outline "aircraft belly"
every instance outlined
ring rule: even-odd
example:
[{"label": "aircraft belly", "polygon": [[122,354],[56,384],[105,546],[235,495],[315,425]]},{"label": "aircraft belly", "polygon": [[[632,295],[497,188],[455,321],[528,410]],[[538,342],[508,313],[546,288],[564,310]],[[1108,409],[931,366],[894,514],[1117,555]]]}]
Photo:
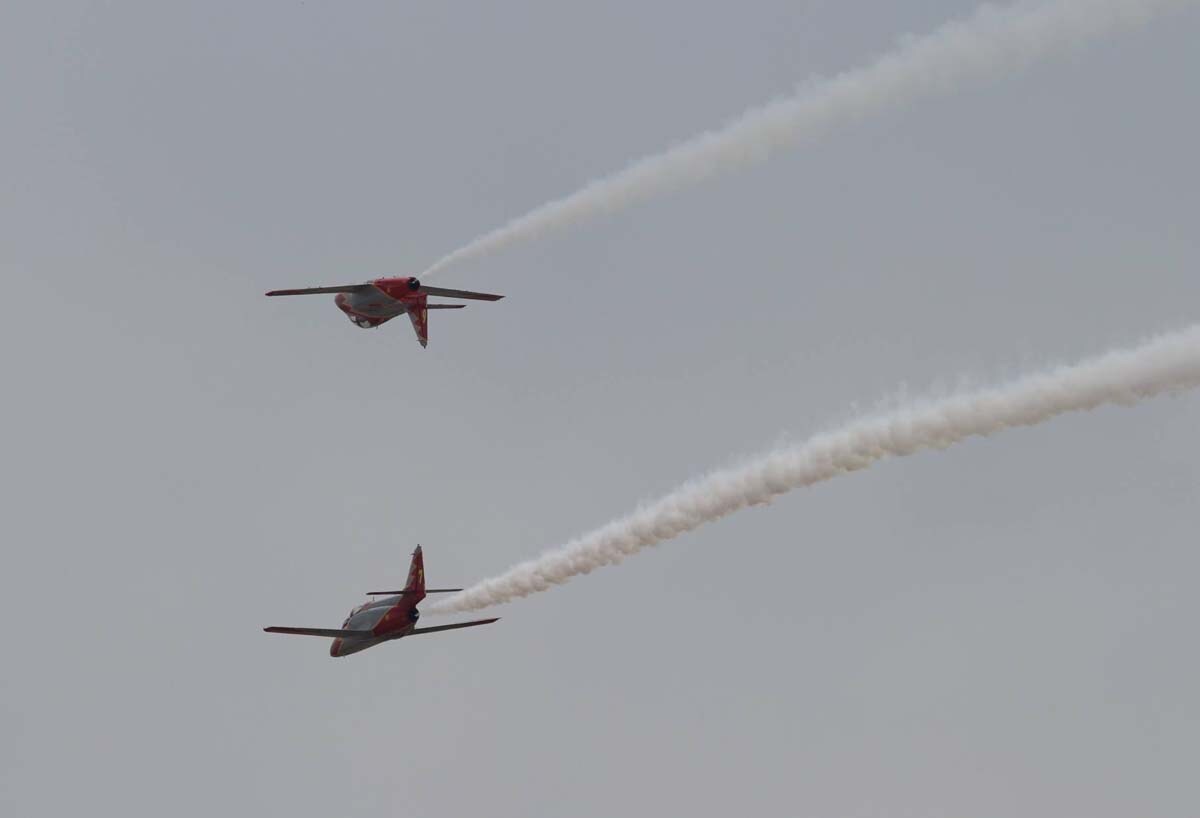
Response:
[{"label": "aircraft belly", "polygon": [[340,657],[359,652],[378,644],[383,640],[371,638],[367,639],[347,638],[342,638],[338,647],[338,651],[336,655]]},{"label": "aircraft belly", "polygon": [[388,296],[377,289],[363,293],[347,293],[344,302],[345,308],[356,314],[367,317],[388,319],[403,314],[405,310],[404,303]]}]

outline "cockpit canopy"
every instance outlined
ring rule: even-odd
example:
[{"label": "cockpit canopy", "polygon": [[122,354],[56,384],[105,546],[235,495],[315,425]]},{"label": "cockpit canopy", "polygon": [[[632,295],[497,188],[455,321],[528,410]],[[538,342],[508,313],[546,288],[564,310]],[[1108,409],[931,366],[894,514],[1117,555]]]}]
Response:
[{"label": "cockpit canopy", "polygon": [[395,604],[395,597],[384,599],[371,599],[357,606],[350,611],[342,625],[342,629],[366,629],[373,628],[383,616]]}]

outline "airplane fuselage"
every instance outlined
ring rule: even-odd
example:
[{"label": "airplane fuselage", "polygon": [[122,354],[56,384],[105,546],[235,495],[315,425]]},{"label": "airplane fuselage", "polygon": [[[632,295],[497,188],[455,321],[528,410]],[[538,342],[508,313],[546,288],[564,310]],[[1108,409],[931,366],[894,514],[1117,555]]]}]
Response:
[{"label": "airplane fuselage", "polygon": [[330,647],[330,656],[335,657],[346,656],[388,641],[400,638],[408,634],[415,628],[420,616],[417,606],[424,597],[424,593],[393,596],[368,602],[352,610],[342,625],[342,629],[371,631],[371,637],[335,637]]},{"label": "airplane fuselage", "polygon": [[425,306],[427,300],[424,294],[412,291],[408,285],[410,278],[395,278],[374,280],[368,289],[358,292],[338,293],[335,298],[335,305],[345,313],[350,320],[361,328],[372,328],[407,312],[411,309],[419,309]]}]

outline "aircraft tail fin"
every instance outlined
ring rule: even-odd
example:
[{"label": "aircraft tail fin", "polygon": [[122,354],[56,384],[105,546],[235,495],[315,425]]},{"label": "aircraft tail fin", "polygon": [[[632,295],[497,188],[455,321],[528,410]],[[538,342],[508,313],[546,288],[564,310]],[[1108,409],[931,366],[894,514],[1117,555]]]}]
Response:
[{"label": "aircraft tail fin", "polygon": [[419,545],[413,553],[406,586],[399,590],[373,591],[367,592],[367,596],[385,596],[416,595],[422,597],[428,594],[437,593],[453,593],[460,592],[464,588],[426,588],[424,582],[423,559],[422,549]]},{"label": "aircraft tail fin", "polygon": [[407,582],[404,588],[404,593],[419,595],[426,594],[423,561],[423,552],[419,544],[413,553],[408,576]]},{"label": "aircraft tail fin", "polygon": [[428,307],[422,299],[421,303],[408,305],[406,310],[411,322],[418,341],[424,349],[428,343]]}]

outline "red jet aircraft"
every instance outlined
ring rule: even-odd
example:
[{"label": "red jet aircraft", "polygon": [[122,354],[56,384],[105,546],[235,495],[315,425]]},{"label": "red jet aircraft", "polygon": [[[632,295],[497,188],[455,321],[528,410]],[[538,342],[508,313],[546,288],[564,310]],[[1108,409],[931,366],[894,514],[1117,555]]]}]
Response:
[{"label": "red jet aircraft", "polygon": [[279,296],[336,293],[335,303],[359,328],[373,328],[401,314],[408,313],[421,346],[426,347],[428,340],[428,310],[443,309],[459,309],[465,306],[460,304],[427,304],[427,296],[433,296],[490,301],[502,299],[501,295],[425,286],[415,277],[378,278],[367,283],[359,284],[275,290],[266,293],[267,296]]},{"label": "red jet aircraft", "polygon": [[294,627],[266,627],[265,632],[327,637],[334,638],[329,651],[332,657],[340,657],[355,653],[385,642],[412,635],[418,635],[493,623],[499,618],[492,618],[424,628],[416,628],[420,616],[417,606],[428,593],[445,593],[458,591],[463,589],[429,589],[425,588],[422,551],[419,545],[413,553],[407,584],[402,591],[369,592],[368,596],[385,596],[385,599],[371,600],[353,609],[339,629],[298,628]]}]

